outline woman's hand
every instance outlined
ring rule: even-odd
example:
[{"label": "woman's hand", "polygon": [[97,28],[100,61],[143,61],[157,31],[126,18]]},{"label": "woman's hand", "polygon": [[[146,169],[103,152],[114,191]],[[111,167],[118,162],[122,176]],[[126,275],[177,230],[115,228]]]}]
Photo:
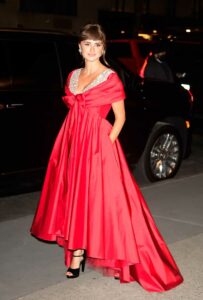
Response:
[{"label": "woman's hand", "polygon": [[114,113],[115,119],[113,126],[109,135],[109,137],[112,143],[114,143],[114,142],[118,136],[125,122],[125,111],[124,100],[120,100],[122,101],[115,102],[112,104],[112,108]]}]

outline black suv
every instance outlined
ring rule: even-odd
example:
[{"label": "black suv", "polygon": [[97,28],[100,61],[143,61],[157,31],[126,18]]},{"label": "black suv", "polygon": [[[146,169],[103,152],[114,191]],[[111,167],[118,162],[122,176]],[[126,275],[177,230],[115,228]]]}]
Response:
[{"label": "black suv", "polygon": [[40,186],[44,174],[44,170],[56,135],[67,112],[65,105],[61,101],[65,79],[68,72],[74,68],[76,64],[74,60],[75,46],[75,38],[58,33],[32,32],[9,30],[0,30],[0,120],[1,136],[0,159],[0,192],[6,186],[15,184],[19,189],[30,189],[30,183],[34,180]]},{"label": "black suv", "polygon": [[[18,191],[30,191],[34,187],[40,188],[50,153],[57,133],[67,112],[67,109],[60,98],[64,93],[64,84],[68,73],[73,69],[80,66],[77,42],[74,37],[58,33],[9,30],[0,30],[0,120],[1,136],[0,159],[0,195],[9,189],[13,190],[13,184]],[[191,101],[190,96],[181,86],[159,82],[147,81],[135,76],[114,60],[109,59],[111,66],[117,71],[124,83],[127,95],[126,105],[127,117],[126,124],[121,136],[121,140],[128,160],[132,166],[136,163],[135,170],[139,169],[145,178],[152,181],[168,178],[174,176],[178,169],[182,159],[190,151],[189,127],[191,108]]]}]

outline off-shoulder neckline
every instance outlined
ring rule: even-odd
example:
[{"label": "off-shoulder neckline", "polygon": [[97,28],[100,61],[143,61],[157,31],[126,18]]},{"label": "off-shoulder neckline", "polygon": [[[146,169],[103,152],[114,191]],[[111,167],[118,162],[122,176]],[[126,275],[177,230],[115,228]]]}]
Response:
[{"label": "off-shoulder neckline", "polygon": [[81,94],[82,94],[88,91],[94,87],[95,87],[104,82],[107,80],[110,74],[114,73],[116,72],[109,68],[108,68],[104,70],[91,82],[79,93],[76,93],[76,89],[77,90],[79,76],[82,69],[83,68],[78,68],[80,69],[75,69],[72,73],[69,82],[69,88],[72,94],[73,93],[74,95]]}]

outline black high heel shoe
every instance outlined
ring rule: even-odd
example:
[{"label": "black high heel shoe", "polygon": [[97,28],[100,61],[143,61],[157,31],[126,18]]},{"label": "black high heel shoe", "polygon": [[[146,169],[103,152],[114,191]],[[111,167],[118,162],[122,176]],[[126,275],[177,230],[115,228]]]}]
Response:
[{"label": "black high heel shoe", "polygon": [[120,280],[120,276],[119,272],[116,272],[115,276],[114,274],[114,279],[116,280]]},{"label": "black high heel shoe", "polygon": [[65,274],[67,275],[65,276],[69,279],[71,279],[79,277],[80,273],[80,267],[83,273],[85,269],[86,257],[85,250],[84,253],[80,255],[74,255],[73,253],[73,257],[83,257],[82,261],[80,263],[79,268],[75,269],[73,269],[69,267],[67,271],[68,273],[69,271],[72,275]]}]

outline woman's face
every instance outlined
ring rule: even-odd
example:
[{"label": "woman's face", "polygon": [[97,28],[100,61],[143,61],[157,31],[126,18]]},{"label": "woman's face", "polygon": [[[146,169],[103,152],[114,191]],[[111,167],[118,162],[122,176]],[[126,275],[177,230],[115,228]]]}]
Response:
[{"label": "woman's face", "polygon": [[99,59],[102,55],[104,51],[104,47],[102,41],[100,40],[96,40],[86,39],[88,40],[81,41],[79,45],[80,49],[81,49],[81,53],[84,59],[88,61],[95,61]]}]

